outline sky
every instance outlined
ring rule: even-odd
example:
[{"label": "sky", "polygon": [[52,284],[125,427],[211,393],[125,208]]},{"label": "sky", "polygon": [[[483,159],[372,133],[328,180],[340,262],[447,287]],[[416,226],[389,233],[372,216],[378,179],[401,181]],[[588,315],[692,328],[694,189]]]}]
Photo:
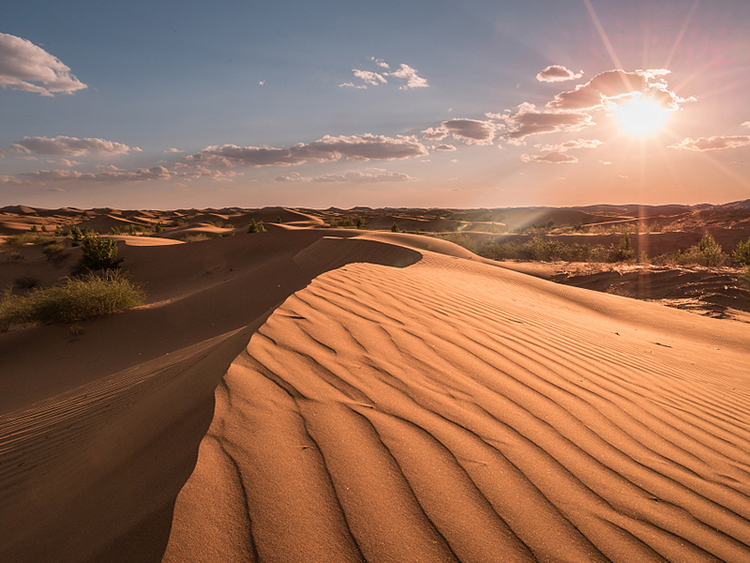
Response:
[{"label": "sky", "polygon": [[750,4],[745,0],[534,0],[502,3],[495,0],[257,1],[131,0],[124,2],[38,0],[6,3],[0,8],[0,206],[154,208],[295,206],[300,207],[457,207],[568,206],[598,204],[724,203],[750,198]]}]

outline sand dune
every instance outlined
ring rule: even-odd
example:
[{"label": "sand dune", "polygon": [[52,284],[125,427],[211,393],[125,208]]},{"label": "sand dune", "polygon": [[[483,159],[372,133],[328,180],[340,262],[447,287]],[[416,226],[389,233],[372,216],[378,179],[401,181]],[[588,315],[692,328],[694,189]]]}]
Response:
[{"label": "sand dune", "polygon": [[[148,281],[152,303],[141,309],[91,323],[83,340],[67,343],[56,326],[12,332],[0,338],[4,387],[0,441],[0,561],[493,561],[642,561],[750,561],[750,333],[744,324],[702,317],[653,304],[551,283],[492,265],[447,242],[404,235],[282,230],[175,246],[123,247],[133,278]],[[111,345],[111,356],[91,366],[92,350]]]}]

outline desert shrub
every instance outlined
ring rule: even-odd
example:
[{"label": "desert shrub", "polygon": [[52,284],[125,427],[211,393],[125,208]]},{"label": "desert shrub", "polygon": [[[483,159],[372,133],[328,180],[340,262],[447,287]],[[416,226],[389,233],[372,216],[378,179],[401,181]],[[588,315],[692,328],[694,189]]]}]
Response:
[{"label": "desert shrub", "polygon": [[87,270],[95,271],[100,270],[108,270],[117,268],[123,259],[121,258],[117,259],[117,241],[110,238],[103,238],[98,235],[84,237],[81,244],[83,252],[81,259],[76,269],[77,273]]},{"label": "desert shrub", "polygon": [[538,236],[528,242],[522,243],[515,241],[501,242],[497,239],[489,240],[481,244],[477,252],[481,256],[495,260],[506,260],[543,261],[558,260],[572,262],[606,262],[609,258],[611,251],[600,245],[589,245],[576,243],[566,244],[557,242]]},{"label": "desert shrub", "polygon": [[622,262],[632,260],[635,256],[635,251],[632,246],[629,233],[627,233],[621,238],[617,247],[613,249],[610,257],[610,261],[615,262]]},{"label": "desert shrub", "polygon": [[254,218],[251,221],[249,226],[247,230],[248,233],[255,233],[266,232],[266,228],[264,226],[262,221],[258,222],[257,223]]},{"label": "desert shrub", "polygon": [[162,232],[166,229],[161,221],[158,221],[154,229],[154,232]]},{"label": "desert shrub", "polygon": [[63,233],[62,232],[62,227],[59,225],[57,225],[54,233],[56,237],[61,237]]},{"label": "desert shrub", "polygon": [[120,228],[116,226],[112,226],[110,229],[110,230],[109,234],[114,236],[121,235],[121,232]]},{"label": "desert shrub", "polygon": [[732,259],[738,264],[744,266],[750,266],[750,237],[747,241],[739,243],[732,255]]},{"label": "desert shrub", "polygon": [[391,231],[395,233],[397,233],[401,232],[401,231],[397,224],[395,220],[394,221],[391,227]]},{"label": "desert shrub", "polygon": [[30,289],[35,288],[39,286],[39,280],[29,275],[18,278],[13,281],[13,286],[23,289]]},{"label": "desert shrub", "polygon": [[10,325],[19,324],[66,322],[75,322],[99,316],[112,314],[138,306],[143,304],[146,295],[142,287],[134,284],[119,272],[107,271],[99,275],[91,273],[86,276],[78,278],[67,278],[62,283],[48,288],[35,289],[24,297],[14,295],[8,290],[0,298],[0,327],[7,329]]},{"label": "desert shrub", "polygon": [[44,244],[54,242],[54,237],[47,235],[32,232],[31,230],[23,233],[8,236],[5,240],[5,244],[11,246],[23,246],[29,244]]},{"label": "desert shrub", "polygon": [[43,251],[44,255],[50,260],[59,254],[66,247],[60,242],[53,242],[44,246]]},{"label": "desert shrub", "polygon": [[648,229],[650,233],[658,233],[662,232],[663,229],[661,225],[658,221],[654,221],[649,227]]},{"label": "desert shrub", "polygon": [[203,233],[199,233],[195,234],[188,234],[181,239],[185,242],[196,242],[205,241],[211,239],[207,234]]},{"label": "desert shrub", "polygon": [[31,226],[30,231],[30,232],[35,233],[39,232],[38,231],[37,225],[35,224]]},{"label": "desert shrub", "polygon": [[83,233],[80,228],[76,226],[72,226],[69,232],[74,246],[79,246],[83,239]]},{"label": "desert shrub", "polygon": [[128,231],[129,235],[134,236],[135,236],[139,233],[138,232],[135,225],[134,224],[130,224],[128,227]]},{"label": "desert shrub", "polygon": [[435,238],[439,238],[459,245],[474,253],[478,253],[478,245],[475,239],[464,233],[450,233],[446,234],[435,235]]},{"label": "desert shrub", "polygon": [[721,266],[725,264],[728,257],[722,250],[722,248],[711,235],[707,234],[706,233],[699,243],[698,248],[699,252],[703,255],[706,266]]}]

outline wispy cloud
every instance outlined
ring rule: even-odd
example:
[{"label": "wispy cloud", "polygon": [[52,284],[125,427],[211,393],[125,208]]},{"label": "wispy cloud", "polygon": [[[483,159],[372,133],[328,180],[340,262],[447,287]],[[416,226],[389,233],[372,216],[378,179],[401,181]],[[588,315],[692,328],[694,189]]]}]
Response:
[{"label": "wispy cloud", "polygon": [[418,71],[405,64],[401,64],[399,70],[390,73],[390,76],[407,80],[407,84],[399,87],[403,90],[409,89],[430,87],[427,80],[419,76],[418,75]]},{"label": "wispy cloud", "polygon": [[560,65],[550,65],[536,75],[537,80],[541,82],[559,82],[580,79],[583,75],[583,71],[576,73]]},{"label": "wispy cloud", "polygon": [[142,152],[140,148],[128,146],[124,144],[97,138],[87,138],[81,139],[74,137],[58,136],[53,138],[45,137],[25,137],[7,148],[7,151],[20,154],[28,154],[33,153],[57,156],[68,156],[77,157],[85,155],[91,152],[104,155],[113,155],[126,154],[131,151]]},{"label": "wispy cloud", "polygon": [[281,148],[248,146],[244,147],[230,144],[219,146],[208,146],[198,153],[183,158],[184,162],[212,167],[225,167],[244,166],[251,167],[296,165],[312,161],[325,162],[348,158],[359,160],[394,160],[410,158],[428,154],[427,148],[414,137],[398,136],[394,138],[369,134],[350,136],[326,136],[319,140],[311,143],[299,143],[287,149]]},{"label": "wispy cloud", "polygon": [[680,142],[669,146],[669,148],[697,151],[722,150],[740,147],[750,145],[750,136],[714,136],[710,137],[701,137],[697,139],[687,138]]},{"label": "wispy cloud", "polygon": [[62,158],[57,161],[57,163],[63,166],[71,167],[83,164],[81,162]]},{"label": "wispy cloud", "polygon": [[377,169],[372,169],[372,173],[365,173],[357,171],[349,172],[344,175],[337,175],[331,174],[312,178],[316,182],[345,182],[359,184],[364,184],[392,182],[415,181],[419,179],[403,173],[389,172]]},{"label": "wispy cloud", "polygon": [[[375,86],[388,83],[387,77],[391,77],[401,80],[405,80],[406,84],[399,85],[399,89],[405,90],[429,87],[427,80],[419,76],[418,71],[406,64],[401,64],[398,70],[391,72],[378,72],[360,69],[351,69],[355,77],[363,82],[362,83],[346,82],[338,85],[344,87],[359,89],[367,89],[368,85]],[[390,69],[390,65],[382,59],[371,57],[371,61],[375,62],[377,66],[383,69]]]},{"label": "wispy cloud", "polygon": [[436,151],[456,151],[457,149],[454,145],[448,144],[440,144],[434,147],[435,152]]},{"label": "wispy cloud", "polygon": [[23,173],[19,174],[20,178],[42,183],[51,182],[64,182],[73,181],[91,183],[116,183],[137,182],[153,180],[164,180],[172,178],[177,172],[167,170],[164,166],[157,166],[146,169],[141,169],[130,172],[120,171],[92,173],[83,173],[73,170],[43,170],[35,172]]},{"label": "wispy cloud", "polygon": [[171,154],[182,153],[186,151],[175,148],[169,148],[165,150],[164,153],[173,153]]},{"label": "wispy cloud", "polygon": [[25,39],[0,32],[0,87],[10,89],[38,93],[44,96],[52,96],[56,93],[71,94],[79,90],[87,88],[87,85],[81,82],[71,73],[71,69],[54,56]]},{"label": "wispy cloud", "polygon": [[541,152],[550,151],[563,153],[570,150],[585,149],[594,149],[604,144],[602,141],[591,139],[580,139],[576,140],[571,140],[560,144],[550,145],[535,145]]},{"label": "wispy cloud", "polygon": [[554,151],[544,155],[531,155],[525,154],[521,155],[521,160],[525,162],[541,162],[551,164],[571,164],[578,163],[578,159],[573,156],[559,152],[554,152]]}]

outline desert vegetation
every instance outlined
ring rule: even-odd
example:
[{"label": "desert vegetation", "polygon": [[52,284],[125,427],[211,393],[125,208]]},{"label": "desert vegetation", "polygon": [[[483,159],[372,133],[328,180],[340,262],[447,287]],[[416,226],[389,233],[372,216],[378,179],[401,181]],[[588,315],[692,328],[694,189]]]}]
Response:
[{"label": "desert vegetation", "polygon": [[71,323],[99,316],[114,314],[143,304],[146,296],[144,289],[133,283],[119,271],[108,270],[98,274],[92,273],[76,278],[67,278],[58,284],[47,288],[35,288],[25,295],[15,295],[10,287],[0,295],[0,330],[6,331],[12,325],[47,324],[57,322]]}]

